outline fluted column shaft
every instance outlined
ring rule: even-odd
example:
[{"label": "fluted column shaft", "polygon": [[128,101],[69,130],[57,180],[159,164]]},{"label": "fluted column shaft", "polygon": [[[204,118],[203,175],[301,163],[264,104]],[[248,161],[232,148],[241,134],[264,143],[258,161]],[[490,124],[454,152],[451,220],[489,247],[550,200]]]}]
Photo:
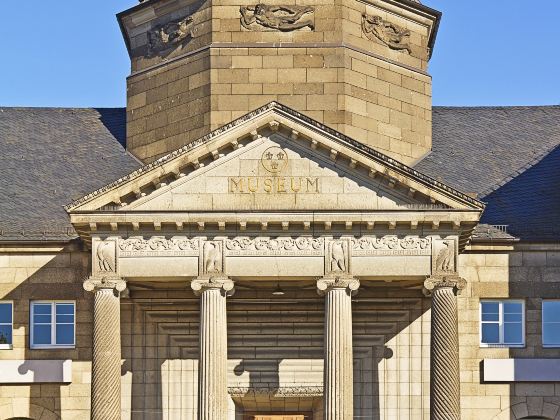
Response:
[{"label": "fluted column shaft", "polygon": [[359,286],[359,282],[354,279],[340,280],[323,279],[318,281],[318,289],[320,293],[325,295],[324,354],[324,420],[352,420],[353,416],[353,357],[352,334],[352,317],[351,298],[352,294]]},{"label": "fluted column shaft", "polygon": [[431,385],[430,389],[431,415],[431,420],[460,420],[461,415],[460,404],[460,378],[459,355],[458,321],[457,292],[464,287],[464,280],[457,278],[438,280],[428,279],[425,283],[432,296],[431,319]]},{"label": "fluted column shaft", "polygon": [[198,420],[223,420],[227,418],[227,332],[226,297],[232,294],[233,288],[233,282],[228,279],[213,279],[209,280],[194,280],[191,285],[194,291],[201,297],[200,304],[200,344],[198,406]]},{"label": "fluted column shaft", "polygon": [[120,319],[120,292],[126,288],[126,283],[119,279],[96,279],[90,278],[84,282],[84,288],[95,293],[94,298],[93,326],[91,404],[91,420],[119,420],[121,416],[121,342]]}]

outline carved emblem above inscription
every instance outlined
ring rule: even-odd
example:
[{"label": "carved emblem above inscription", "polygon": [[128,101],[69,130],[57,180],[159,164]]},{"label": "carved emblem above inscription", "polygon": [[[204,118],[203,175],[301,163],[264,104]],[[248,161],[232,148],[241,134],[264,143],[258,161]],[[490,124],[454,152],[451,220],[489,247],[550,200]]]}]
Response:
[{"label": "carved emblem above inscription", "polygon": [[396,236],[385,236],[380,238],[372,236],[364,236],[364,237],[352,240],[353,246],[353,255],[361,256],[374,255],[431,255],[431,238],[425,238],[411,237],[399,238]]},{"label": "carved emblem above inscription", "polygon": [[116,244],[114,240],[108,240],[104,241],[96,241],[94,246],[95,252],[95,259],[94,272],[101,273],[116,273],[117,269],[116,252]]},{"label": "carved emblem above inscription", "polygon": [[199,239],[189,239],[185,237],[175,237],[168,239],[161,236],[155,236],[148,239],[141,237],[133,237],[119,241],[119,257],[126,257],[149,256],[197,256],[199,252]]},{"label": "carved emblem above inscription", "polygon": [[153,29],[148,32],[148,55],[152,56],[169,53],[178,46],[193,38],[193,16],[187,16],[187,17],[168,23],[163,26]]},{"label": "carved emblem above inscription", "polygon": [[266,31],[266,30],[287,32],[302,29],[314,30],[314,8],[309,6],[275,5],[258,4],[254,6],[240,7],[240,19],[242,27],[248,30]]},{"label": "carved emblem above inscription", "polygon": [[285,169],[288,163],[288,154],[281,148],[277,146],[267,148],[262,155],[261,160],[262,165],[267,171],[271,173],[276,174],[280,172]]},{"label": "carved emblem above inscription", "polygon": [[392,49],[400,51],[405,51],[409,53],[413,52],[409,43],[410,37],[410,31],[395,24],[385,20],[381,17],[364,14],[362,16],[362,31],[367,38],[373,40],[378,40]]},{"label": "carved emblem above inscription", "polygon": [[239,255],[258,256],[278,256],[307,255],[320,256],[324,255],[324,238],[303,237],[293,238],[289,237],[269,238],[260,238],[239,237],[226,240],[226,247],[227,255],[235,256]]}]

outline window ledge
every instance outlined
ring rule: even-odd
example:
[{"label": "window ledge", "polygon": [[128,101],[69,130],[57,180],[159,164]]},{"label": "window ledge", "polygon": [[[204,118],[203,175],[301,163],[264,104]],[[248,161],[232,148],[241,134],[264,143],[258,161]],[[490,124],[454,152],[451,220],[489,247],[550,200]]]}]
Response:
[{"label": "window ledge", "polygon": [[13,345],[11,344],[0,344],[0,350],[11,350],[13,349]]},{"label": "window ledge", "polygon": [[74,345],[67,346],[65,345],[38,345],[34,345],[30,346],[31,351],[32,350],[59,350],[70,349],[74,349],[77,347]]},{"label": "window ledge", "polygon": [[527,346],[524,344],[480,344],[480,348],[490,348],[494,349],[501,348],[524,348]]},{"label": "window ledge", "polygon": [[483,359],[483,378],[484,382],[556,382],[560,381],[560,359]]}]

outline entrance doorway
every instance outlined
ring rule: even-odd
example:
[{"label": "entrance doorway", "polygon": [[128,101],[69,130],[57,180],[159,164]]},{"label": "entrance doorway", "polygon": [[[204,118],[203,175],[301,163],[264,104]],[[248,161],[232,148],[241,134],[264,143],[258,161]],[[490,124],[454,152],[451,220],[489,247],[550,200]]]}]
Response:
[{"label": "entrance doorway", "polygon": [[313,418],[311,413],[306,413],[272,413],[256,414],[245,414],[244,420],[310,420]]}]

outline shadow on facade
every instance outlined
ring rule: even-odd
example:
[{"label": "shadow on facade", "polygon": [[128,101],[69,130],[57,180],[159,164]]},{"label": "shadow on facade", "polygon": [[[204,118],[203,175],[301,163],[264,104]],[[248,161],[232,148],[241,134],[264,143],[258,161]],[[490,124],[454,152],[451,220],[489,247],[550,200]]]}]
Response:
[{"label": "shadow on facade", "polygon": [[[11,265],[16,279],[22,274],[37,270],[26,279],[2,295],[0,299],[13,301],[14,309],[13,325],[14,339],[13,354],[9,358],[19,360],[73,360],[73,375],[71,384],[49,383],[15,384],[11,386],[15,395],[30,399],[28,404],[22,404],[22,399],[14,398],[11,403],[0,406],[0,418],[28,418],[36,420],[40,418],[61,418],[61,409],[88,409],[90,403],[81,401],[89,394],[90,380],[89,370],[80,368],[81,362],[91,362],[92,296],[87,296],[82,286],[82,282],[88,272],[88,263],[87,254],[73,253],[61,252],[37,269],[28,267],[41,260],[41,256],[36,257],[23,254],[9,254],[15,256]],[[36,300],[67,300],[76,302],[76,349],[49,349],[42,350],[30,349],[30,303]],[[19,374],[26,374],[32,369],[27,362],[23,362],[19,369]]]},{"label": "shadow on facade", "polygon": [[[482,218],[482,223],[509,225],[508,233],[526,242],[536,241],[541,242],[552,241],[560,235],[560,191],[557,184],[560,177],[560,145],[538,158],[521,172],[514,174],[498,188],[481,199],[488,203]],[[560,299],[560,269],[557,263],[551,263],[544,251],[533,252],[525,250],[509,257],[508,271],[509,281],[504,296],[525,301],[525,333],[526,347],[509,349],[509,358],[558,358],[558,349],[544,348],[542,344],[542,299]],[[495,384],[504,387],[504,393],[509,392],[510,403],[497,418],[510,418],[542,419],[555,418],[560,414],[560,400],[557,396],[554,383],[519,383],[503,384]],[[480,368],[480,382],[483,383],[482,362]]]},{"label": "shadow on facade", "polygon": [[[323,349],[324,299],[316,294],[315,287],[290,287],[290,281],[281,283],[286,295],[280,297],[270,296],[277,283],[270,283],[270,289],[239,288],[235,295],[228,299],[228,383],[236,414],[232,418],[242,418],[243,412],[314,412],[316,420],[321,420]],[[130,376],[132,419],[155,420],[164,418],[164,411],[172,418],[197,418],[199,299],[183,287],[179,290],[132,290],[130,301],[122,303],[123,352],[123,376]],[[353,304],[355,418],[372,420],[399,416],[399,405],[405,406],[404,402],[420,398],[429,381],[422,369],[422,358],[428,346],[422,344],[424,324],[419,319],[429,307],[419,290],[405,290],[384,285],[373,287],[365,284]]]}]

